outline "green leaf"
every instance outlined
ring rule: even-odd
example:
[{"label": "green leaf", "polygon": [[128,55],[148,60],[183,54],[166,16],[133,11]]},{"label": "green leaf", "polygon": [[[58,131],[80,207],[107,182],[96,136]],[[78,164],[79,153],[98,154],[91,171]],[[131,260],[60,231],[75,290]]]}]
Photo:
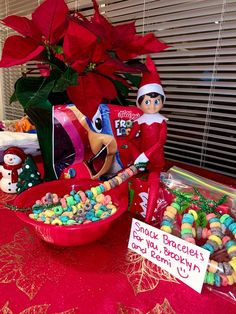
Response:
[{"label": "green leaf", "polygon": [[53,48],[54,52],[58,54],[62,54],[63,52],[63,47],[58,45],[59,46],[54,46]]},{"label": "green leaf", "polygon": [[206,216],[207,215],[203,212],[200,211],[196,214],[198,214],[198,217],[196,221],[196,225],[199,227],[205,228],[207,226],[208,222]]},{"label": "green leaf", "polygon": [[78,73],[72,69],[70,68],[69,68],[59,77],[61,78],[57,79],[55,85],[53,89],[53,92],[61,92],[66,91],[66,89],[70,86],[74,86],[78,85]]},{"label": "green leaf", "polygon": [[125,97],[127,97],[129,93],[129,88],[123,84],[121,84],[123,83],[117,80],[113,80],[113,84],[115,85],[116,89],[118,92],[120,94]]},{"label": "green leaf", "polygon": [[10,104],[14,102],[18,101],[15,91],[14,92],[11,96],[10,99]]},{"label": "green leaf", "polygon": [[42,107],[49,106],[51,105],[48,100],[49,93],[52,91],[54,84],[55,81],[48,78],[40,77],[22,77],[16,82],[15,89],[15,93],[17,98],[25,110],[33,106],[37,106],[38,108]]},{"label": "green leaf", "polygon": [[131,183],[130,182],[128,183],[129,189],[128,187],[129,191],[128,189],[129,193],[129,202],[128,209],[129,211],[132,204],[134,198],[135,192],[131,187]]},{"label": "green leaf", "polygon": [[139,88],[141,80],[141,77],[136,75],[128,74],[130,73],[125,73],[124,75],[127,80],[130,81],[133,86]]}]

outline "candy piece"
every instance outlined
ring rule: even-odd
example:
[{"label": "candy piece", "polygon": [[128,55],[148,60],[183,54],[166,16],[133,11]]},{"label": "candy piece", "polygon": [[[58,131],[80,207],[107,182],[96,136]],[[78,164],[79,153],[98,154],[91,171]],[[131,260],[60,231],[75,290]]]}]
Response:
[{"label": "candy piece", "polygon": [[182,229],[181,231],[181,235],[184,234],[188,233],[191,234],[192,234],[192,228],[190,229],[184,228],[186,229]]},{"label": "candy piece", "polygon": [[53,225],[62,225],[62,221],[58,218],[56,218],[50,223]]},{"label": "candy piece", "polygon": [[214,251],[218,250],[219,248],[218,244],[214,241],[208,239],[207,243],[211,245],[212,245],[212,246],[214,249]]},{"label": "candy piece", "polygon": [[209,218],[209,223],[218,222],[220,222],[220,219],[219,218],[215,216],[216,217],[214,217],[210,219]]},{"label": "candy piece", "polygon": [[111,201],[111,196],[110,195],[106,195],[105,198],[105,205],[109,204]]},{"label": "candy piece", "polygon": [[229,217],[231,217],[227,214],[224,214],[224,215],[220,217],[220,222],[223,224],[225,220]]},{"label": "candy piece", "polygon": [[64,208],[68,208],[67,207],[66,197],[65,199],[64,197],[60,199],[61,206]]},{"label": "candy piece", "polygon": [[[223,223],[227,228],[234,222],[233,218],[228,215],[229,216],[225,218]],[[225,216],[224,214],[223,216]]]},{"label": "candy piece", "polygon": [[69,217],[67,216],[60,216],[59,218],[62,222],[64,225],[69,219]]},{"label": "candy piece", "polygon": [[208,243],[206,243],[201,247],[203,248],[209,251],[210,251],[211,254],[215,253],[214,252],[214,247]]},{"label": "candy piece", "polygon": [[206,283],[210,284],[211,285],[215,284],[214,283],[214,274],[210,272],[208,272],[207,275]]},{"label": "candy piece", "polygon": [[210,223],[210,227],[213,228],[220,228],[221,226],[220,222],[215,221],[215,222]]},{"label": "candy piece", "polygon": [[206,215],[206,219],[209,221],[211,219],[216,217],[217,216],[213,213],[209,213],[211,214]]},{"label": "candy piece", "polygon": [[227,277],[225,275],[221,274],[220,274],[222,286],[227,286],[228,282]]},{"label": "candy piece", "polygon": [[209,240],[215,241],[219,246],[219,248],[222,244],[222,241],[219,237],[214,235],[210,235],[209,238]]},{"label": "candy piece", "polygon": [[119,185],[123,183],[123,181],[121,177],[117,176],[116,177],[116,178],[119,183]]},{"label": "candy piece", "polygon": [[218,263],[216,261],[212,260],[210,260],[210,263],[208,265],[208,271],[213,273],[217,273],[216,272],[218,269]]},{"label": "candy piece", "polygon": [[227,242],[231,240],[231,238],[227,236],[224,236],[222,239],[222,243],[224,246],[225,244],[227,248]]},{"label": "candy piece", "polygon": [[62,206],[55,206],[53,209],[55,214],[57,215],[61,215],[63,213],[63,209]]},{"label": "candy piece", "polygon": [[229,266],[231,265],[225,262],[223,262],[223,266],[225,275],[227,275],[227,276],[232,274],[233,270],[231,266]]},{"label": "candy piece", "polygon": [[236,251],[236,245],[232,245],[234,246],[229,247],[227,251],[228,253],[229,254],[233,252],[234,251]]},{"label": "candy piece", "polygon": [[161,226],[161,230],[168,233],[171,233],[172,229],[168,226],[164,225],[165,226]]},{"label": "candy piece", "polygon": [[130,176],[128,177],[132,177],[134,173],[131,169],[128,168],[124,171]]},{"label": "candy piece", "polygon": [[236,260],[231,260],[230,262],[229,260],[229,265],[232,267],[234,272],[236,272]]},{"label": "candy piece", "polygon": [[172,227],[173,225],[174,224],[169,221],[165,220],[163,220],[162,223],[163,226],[167,226]]},{"label": "candy piece", "polygon": [[196,211],[194,210],[190,210],[187,212],[193,216],[195,221],[198,219],[198,216]]},{"label": "candy piece", "polygon": [[185,228],[191,229],[192,227],[192,225],[188,223],[184,223],[181,225],[181,229],[187,229]]},{"label": "candy piece", "polygon": [[203,228],[202,231],[202,238],[205,239],[208,237],[208,229],[207,228]]},{"label": "candy piece", "polygon": [[[171,222],[172,226],[173,224],[173,219],[169,217],[164,215],[163,217],[163,221],[167,221]],[[162,224],[162,223],[161,222],[161,224]]]},{"label": "candy piece", "polygon": [[78,210],[77,206],[73,205],[75,206],[72,206],[72,213],[75,214],[76,214]]},{"label": "candy piece", "polygon": [[234,283],[236,283],[236,272],[234,272],[233,271],[232,276],[234,280]]},{"label": "candy piece", "polygon": [[103,214],[103,210],[99,209],[95,212],[95,217],[101,218],[99,217]]},{"label": "candy piece", "polygon": [[167,211],[164,212],[164,216],[165,215],[171,218],[172,219],[176,218],[175,217],[175,214],[173,212],[165,210]]},{"label": "candy piece", "polygon": [[236,223],[235,222],[229,225],[231,226],[228,227],[231,232],[234,233],[236,232]]},{"label": "candy piece", "polygon": [[[84,192],[82,191],[80,191],[77,193],[80,197],[82,202],[86,202],[87,198]],[[92,192],[92,189],[91,190]]]},{"label": "candy piece", "polygon": [[100,203],[104,203],[105,197],[103,194],[101,194],[96,197],[96,202]]},{"label": "candy piece", "polygon": [[53,195],[52,193],[53,199],[53,204],[57,204],[59,201],[58,195],[54,193]]},{"label": "candy piece", "polygon": [[47,210],[43,212],[45,213],[44,214],[45,216],[50,218],[51,217],[55,215],[55,214],[54,210]]},{"label": "candy piece", "polygon": [[193,224],[194,220],[194,217],[190,214],[186,213],[188,214],[184,214],[182,221],[182,223],[188,222],[187,223]]},{"label": "candy piece", "polygon": [[219,274],[217,273],[215,273],[214,276],[214,282],[217,287],[220,287],[221,283],[221,279]]},{"label": "candy piece", "polygon": [[104,219],[110,216],[109,212],[105,211],[101,214],[100,218],[103,219]]},{"label": "candy piece", "polygon": [[171,206],[167,206],[166,208],[166,212],[167,211],[171,212],[176,215],[177,213],[177,211],[175,207]]},{"label": "candy piece", "polygon": [[68,225],[72,225],[76,224],[76,221],[73,219],[69,219],[66,224]]},{"label": "candy piece", "polygon": [[132,164],[129,168],[131,169],[134,175],[138,173],[138,169],[133,165]]},{"label": "candy piece", "polygon": [[235,245],[236,243],[236,241],[229,239],[225,244],[226,249],[228,249],[230,247]]},{"label": "candy piece", "polygon": [[108,191],[111,189],[110,183],[107,181],[106,180],[103,184],[107,192]]},{"label": "candy piece", "polygon": [[103,184],[100,184],[99,187],[101,191],[101,193],[105,192],[105,188]]},{"label": "candy piece", "polygon": [[187,237],[185,240],[188,242],[193,243],[191,244],[195,244],[195,239],[191,237]]},{"label": "candy piece", "polygon": [[233,285],[234,283],[234,279],[232,275],[227,275],[228,286],[229,285]]}]

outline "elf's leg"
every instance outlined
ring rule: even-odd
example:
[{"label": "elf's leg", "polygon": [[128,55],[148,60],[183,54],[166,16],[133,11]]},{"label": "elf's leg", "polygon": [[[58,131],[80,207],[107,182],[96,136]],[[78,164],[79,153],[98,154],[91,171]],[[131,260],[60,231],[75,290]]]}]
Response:
[{"label": "elf's leg", "polygon": [[149,186],[148,197],[147,209],[146,213],[145,222],[150,223],[152,220],[152,216],[153,218],[154,211],[157,205],[157,202],[159,194],[160,176],[160,171],[152,171],[149,173],[148,180],[148,188]]}]

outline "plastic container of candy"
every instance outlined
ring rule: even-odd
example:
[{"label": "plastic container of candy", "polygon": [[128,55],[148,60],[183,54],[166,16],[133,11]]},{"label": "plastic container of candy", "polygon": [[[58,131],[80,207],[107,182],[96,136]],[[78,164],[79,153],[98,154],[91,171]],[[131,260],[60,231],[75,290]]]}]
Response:
[{"label": "plastic container of candy", "polygon": [[[27,224],[33,226],[37,235],[46,242],[61,246],[70,246],[83,245],[99,239],[108,231],[112,223],[128,209],[128,186],[126,181],[118,186],[104,193],[104,195],[110,195],[113,204],[117,207],[117,211],[107,218],[86,224],[75,224],[70,226],[46,224],[35,220],[29,217],[30,211],[16,211],[16,216]],[[47,192],[56,193],[60,198],[69,193],[73,190],[78,191],[85,191],[101,183],[97,181],[84,179],[79,181],[74,179],[69,179],[67,180],[59,180],[42,183],[26,190],[16,197],[13,205],[19,208],[29,208],[33,206],[37,200],[41,199]]]},{"label": "plastic container of candy", "polygon": [[210,252],[210,257],[208,263],[204,280],[204,287],[210,291],[219,295],[236,303],[236,202],[236,191],[235,186],[230,186],[217,182],[180,168],[174,166],[168,170],[163,180],[166,187],[172,195],[172,200],[169,206],[166,207],[159,227],[163,231],[174,235],[181,238],[186,241],[201,247]]}]

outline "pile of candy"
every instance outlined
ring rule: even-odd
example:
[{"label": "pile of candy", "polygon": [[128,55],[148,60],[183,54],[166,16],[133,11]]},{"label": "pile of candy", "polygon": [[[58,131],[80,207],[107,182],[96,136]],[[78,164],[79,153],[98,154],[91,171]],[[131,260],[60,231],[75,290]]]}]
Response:
[{"label": "pile of candy", "polygon": [[77,224],[85,224],[104,219],[112,215],[117,211],[117,207],[112,202],[110,195],[104,195],[103,193],[119,185],[138,172],[136,166],[131,166],[109,180],[102,183],[97,186],[85,191],[86,192],[72,190],[69,195],[65,195],[60,199],[57,194],[48,193],[34,204],[32,207],[32,213],[28,216],[33,219],[47,224],[58,225],[65,225],[65,226]]},{"label": "pile of candy", "polygon": [[108,217],[113,214],[117,211],[117,207],[111,203],[111,197],[108,195],[100,194],[95,197],[87,196],[91,193],[91,189],[85,192],[81,191],[77,192],[73,190],[70,195],[66,195],[59,200],[57,194],[48,193],[40,200],[36,201],[36,203],[32,208],[32,212],[29,217],[38,221],[44,222],[45,224],[60,225],[65,225],[84,224],[100,220]]},{"label": "pile of candy", "polygon": [[[161,224],[161,230],[168,233],[172,233],[175,225],[177,224],[177,215],[181,216],[180,234],[181,238],[191,243],[196,244],[196,240],[204,240],[202,247],[210,252],[210,260],[209,260],[204,282],[210,285],[214,285],[218,287],[223,286],[232,285],[236,283],[236,220],[228,214],[221,214],[214,209],[226,199],[222,198],[218,200],[213,200],[206,198],[202,195],[198,201],[196,198],[190,199],[189,194],[185,195],[179,193],[177,198],[165,210]],[[225,261],[221,262],[214,260],[211,255],[221,249],[225,249],[228,256]],[[183,200],[185,205],[189,202],[189,207],[185,208],[185,213],[181,213],[181,201],[183,204]],[[197,204],[199,201],[198,210],[191,209],[193,204]],[[198,226],[199,222],[204,226]],[[208,205],[211,204],[211,205],[208,211]],[[206,220],[202,219],[203,215]],[[201,210],[200,206],[203,207]]]}]

